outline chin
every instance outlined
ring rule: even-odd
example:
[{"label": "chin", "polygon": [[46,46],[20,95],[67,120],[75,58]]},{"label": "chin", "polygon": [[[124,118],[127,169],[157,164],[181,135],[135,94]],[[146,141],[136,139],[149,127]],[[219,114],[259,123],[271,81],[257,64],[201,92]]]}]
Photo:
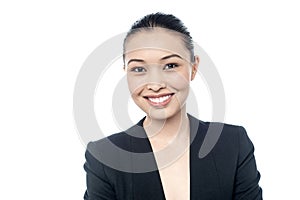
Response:
[{"label": "chin", "polygon": [[153,109],[153,108],[148,111],[150,112],[146,112],[147,116],[151,118],[151,119],[160,120],[166,120],[173,117],[174,116],[179,112],[181,112],[176,109],[176,110],[173,109],[171,110],[167,108],[161,109]]},{"label": "chin", "polygon": [[178,102],[171,102],[168,106],[160,108],[156,107],[149,106],[147,102],[145,102],[139,101],[141,102],[136,101],[136,105],[151,119],[158,120],[166,120],[175,116],[182,111],[182,108]]}]

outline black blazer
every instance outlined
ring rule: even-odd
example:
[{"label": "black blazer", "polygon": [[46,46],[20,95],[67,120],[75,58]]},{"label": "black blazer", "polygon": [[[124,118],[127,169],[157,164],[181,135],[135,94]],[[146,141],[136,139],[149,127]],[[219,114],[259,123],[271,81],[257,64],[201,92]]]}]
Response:
[{"label": "black blazer", "polygon": [[[221,134],[216,137],[206,137],[210,125],[219,124],[200,121],[188,114],[190,120],[191,140],[193,140],[190,146],[190,200],[236,200],[240,199],[251,200],[258,200],[262,199],[262,190],[258,184],[260,178],[260,174],[257,170],[254,154],[254,148],[244,128],[239,126],[224,124]],[[144,118],[140,122],[123,132],[115,134],[95,142],[89,142],[86,153],[86,161],[84,168],[87,174],[87,189],[84,195],[84,200],[164,200],[165,198],[163,189],[158,170],[151,171],[152,167],[156,165],[154,157],[150,143],[142,126]],[[216,143],[212,141],[212,148],[205,157],[199,155],[199,151],[201,147],[207,145],[213,138],[217,139]],[[144,153],[148,152],[150,156],[143,158],[136,158],[130,154],[124,154],[124,152]],[[139,166],[142,162],[144,171],[145,166],[149,166],[149,172],[134,173],[139,171]],[[120,150],[112,150],[111,144],[116,145]]]}]

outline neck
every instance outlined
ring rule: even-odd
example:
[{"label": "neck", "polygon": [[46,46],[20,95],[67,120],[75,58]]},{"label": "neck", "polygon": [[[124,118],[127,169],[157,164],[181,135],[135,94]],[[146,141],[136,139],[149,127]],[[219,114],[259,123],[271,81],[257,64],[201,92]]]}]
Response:
[{"label": "neck", "polygon": [[189,134],[189,120],[187,115],[185,105],[180,111],[173,116],[169,118],[165,119],[154,119],[149,116],[147,116],[145,120],[143,125],[144,125],[146,133],[150,140],[154,140],[158,142],[165,143],[167,143],[174,139],[179,133],[181,138],[181,136],[188,136]]}]

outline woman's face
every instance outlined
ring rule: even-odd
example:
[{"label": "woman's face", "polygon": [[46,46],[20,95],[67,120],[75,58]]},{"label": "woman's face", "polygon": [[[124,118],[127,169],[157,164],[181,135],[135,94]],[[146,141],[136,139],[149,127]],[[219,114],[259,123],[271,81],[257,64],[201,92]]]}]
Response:
[{"label": "woman's face", "polygon": [[189,93],[189,82],[194,79],[199,61],[197,56],[194,63],[190,63],[190,53],[184,45],[184,42],[179,34],[171,31],[160,28],[155,28],[154,30],[137,32],[130,36],[127,40],[125,46],[125,69],[127,72],[127,78],[129,90],[134,101],[151,119],[166,119],[175,115],[185,108],[185,103]]}]

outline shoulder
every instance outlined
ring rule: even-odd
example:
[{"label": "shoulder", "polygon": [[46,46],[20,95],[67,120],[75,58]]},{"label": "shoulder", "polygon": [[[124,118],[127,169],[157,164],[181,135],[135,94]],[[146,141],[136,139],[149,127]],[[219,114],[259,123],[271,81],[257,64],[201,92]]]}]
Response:
[{"label": "shoulder", "polygon": [[[218,166],[222,166],[227,169],[234,167],[243,160],[249,155],[253,154],[254,150],[254,147],[244,127],[242,126],[224,123],[214,122],[205,122],[199,121],[200,125],[198,132],[198,134],[203,135],[202,143],[200,143],[199,157],[203,158],[207,156],[212,156],[218,165]],[[201,126],[204,131],[206,133],[201,133]]]},{"label": "shoulder", "polygon": [[218,140],[212,152],[216,160],[225,160],[229,163],[235,163],[238,165],[249,156],[254,154],[254,146],[247,133],[245,128],[242,126],[238,125],[226,124],[224,122],[222,131]]},{"label": "shoulder", "polygon": [[234,145],[235,147],[240,149],[241,146],[245,146],[248,142],[249,143],[253,144],[248,136],[246,129],[242,126],[240,125],[236,125],[223,123],[223,128],[220,137],[220,143],[228,147],[228,146],[232,146]]},{"label": "shoulder", "polygon": [[225,135],[231,137],[239,137],[239,134],[245,135],[246,133],[245,129],[243,126],[237,125],[221,122],[217,122],[203,121],[189,114],[188,114],[190,121],[192,129],[194,125],[198,131],[212,132],[216,132],[216,131],[220,132],[220,135],[225,136]]},{"label": "shoulder", "polygon": [[202,129],[206,130],[206,135],[207,137],[208,135],[207,134],[215,134],[215,136],[218,136],[218,142],[221,143],[231,143],[235,141],[238,142],[242,139],[242,140],[249,139],[246,130],[243,126],[219,122],[206,122],[199,120],[200,128],[202,127]]},{"label": "shoulder", "polygon": [[146,138],[146,134],[142,126],[143,121],[145,118],[145,117],[138,122],[138,123],[133,125],[129,128],[128,129],[117,133],[113,133],[113,134],[104,138],[94,141],[90,142],[88,146],[101,146],[114,145],[125,150],[129,150],[132,138]]},{"label": "shoulder", "polygon": [[236,140],[238,141],[242,138],[248,138],[246,130],[243,126],[239,125],[228,124],[224,123],[219,123],[224,125],[223,126],[222,133],[220,139],[228,141],[232,140]]},{"label": "shoulder", "polygon": [[120,146],[126,146],[127,141],[130,139],[128,135],[124,130],[123,132],[115,133],[111,135],[95,141],[90,142],[88,146],[96,146],[107,145],[107,143],[111,143]]},{"label": "shoulder", "polygon": [[99,161],[99,160],[103,160],[106,157],[114,157],[118,155],[120,150],[124,150],[126,151],[130,150],[130,139],[128,135],[124,132],[119,132],[98,140],[89,142],[87,145],[86,150],[86,154],[90,154]]},{"label": "shoulder", "polygon": [[219,122],[205,122],[198,119],[199,123],[198,134],[202,135],[196,137],[201,138],[201,149],[199,155],[201,158],[201,152],[203,153],[203,157],[212,151],[217,153],[219,155],[228,155],[232,156],[234,155],[238,156],[239,151],[246,149],[252,149],[253,147],[252,143],[247,134],[246,129],[242,126]]}]

